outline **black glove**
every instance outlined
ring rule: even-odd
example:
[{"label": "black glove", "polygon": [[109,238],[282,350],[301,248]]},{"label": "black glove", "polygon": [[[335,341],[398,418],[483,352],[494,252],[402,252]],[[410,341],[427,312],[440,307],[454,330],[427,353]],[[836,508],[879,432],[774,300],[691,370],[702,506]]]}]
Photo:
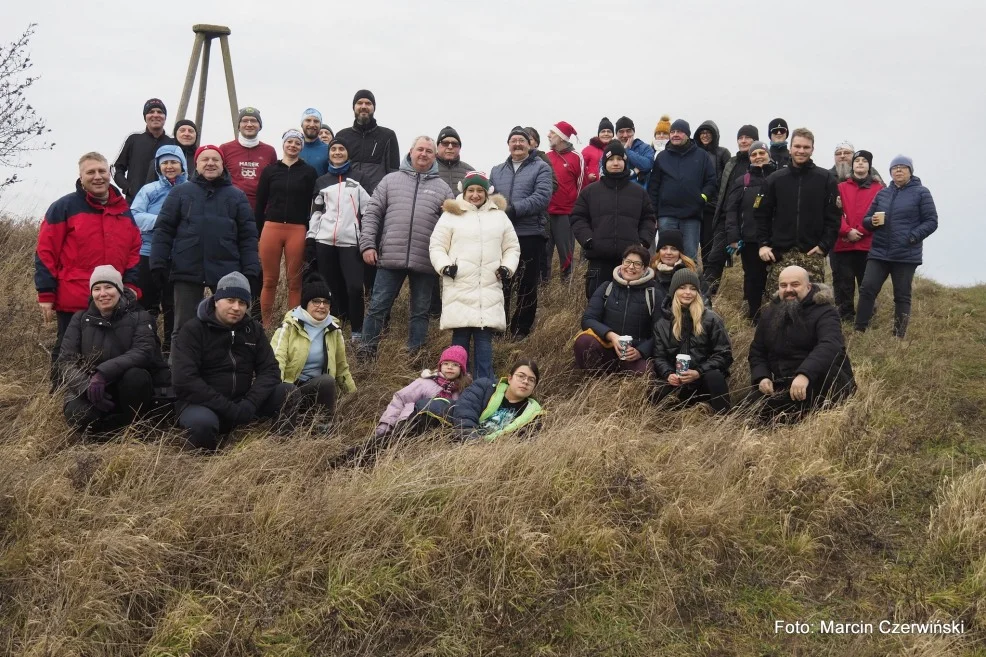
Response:
[{"label": "black glove", "polygon": [[593,247],[593,239],[591,238],[586,241],[586,242],[584,246],[585,250],[591,250]]},{"label": "black glove", "polygon": [[150,273],[153,284],[160,290],[164,290],[167,286],[169,282],[169,272],[167,268],[159,268],[155,269],[152,269]]},{"label": "black glove", "polygon": [[453,264],[443,268],[441,272],[444,276],[454,279],[457,273],[458,269],[457,264]]},{"label": "black glove", "polygon": [[246,277],[250,285],[251,299],[255,300],[259,299],[261,292],[261,287],[262,281],[260,277],[255,275],[253,276],[248,276]]},{"label": "black glove", "polygon": [[500,281],[508,280],[510,277],[510,271],[505,266],[501,266],[496,270]]},{"label": "black glove", "polygon": [[307,238],[305,244],[304,257],[304,261],[307,269],[312,270],[316,268],[316,242],[314,238]]},{"label": "black glove", "polygon": [[513,205],[508,205],[505,211],[508,217],[512,221],[516,221],[517,217],[516,211]]},{"label": "black glove", "polygon": [[234,424],[239,425],[246,424],[253,420],[256,412],[255,406],[249,401],[245,399],[235,403],[233,415]]}]

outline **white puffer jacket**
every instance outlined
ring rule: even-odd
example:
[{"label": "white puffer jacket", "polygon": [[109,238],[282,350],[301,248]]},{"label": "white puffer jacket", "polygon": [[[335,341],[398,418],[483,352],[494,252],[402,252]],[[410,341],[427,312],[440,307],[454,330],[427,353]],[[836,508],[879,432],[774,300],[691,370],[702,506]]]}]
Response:
[{"label": "white puffer jacket", "polygon": [[519,241],[511,222],[503,210],[508,206],[503,195],[494,194],[478,209],[460,196],[454,200],[446,200],[442,207],[444,211],[437,223],[431,237],[429,253],[432,265],[439,274],[446,266],[457,265],[458,270],[454,279],[442,275],[442,313],[440,323],[440,329],[466,328],[488,328],[501,331],[507,329],[502,285],[495,273],[502,265],[513,275],[518,266],[520,255]]},{"label": "white puffer jacket", "polygon": [[344,176],[331,176],[327,174],[319,178],[319,188],[313,203],[313,211],[310,219],[308,232],[306,237],[331,246],[342,247],[358,247],[362,215],[369,202],[371,197],[357,180]]}]

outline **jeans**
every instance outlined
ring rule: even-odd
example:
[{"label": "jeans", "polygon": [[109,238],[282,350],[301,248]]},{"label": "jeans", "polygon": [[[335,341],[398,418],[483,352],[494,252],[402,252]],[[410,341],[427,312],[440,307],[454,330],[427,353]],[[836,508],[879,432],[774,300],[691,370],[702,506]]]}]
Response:
[{"label": "jeans", "polygon": [[865,274],[860,288],[858,308],[855,323],[855,331],[864,331],[868,328],[874,309],[875,300],[888,276],[892,279],[894,299],[894,322],[893,333],[895,337],[901,338],[905,336],[911,312],[911,302],[912,282],[918,263],[901,263],[870,259],[866,263]]},{"label": "jeans", "polygon": [[[193,404],[188,404],[181,408],[178,419],[179,425],[186,430],[186,443],[188,447],[199,449],[209,449],[214,450],[218,445],[218,437],[220,433],[228,433],[237,426],[235,422],[225,417],[221,417],[212,410],[204,406]],[[271,418],[280,416],[282,407],[289,394],[295,389],[291,383],[281,383],[275,387],[271,394],[257,409],[256,416],[262,418]],[[290,421],[294,418],[285,418]]]},{"label": "jeans", "polygon": [[496,379],[493,364],[493,350],[492,346],[493,330],[488,328],[464,327],[453,329],[451,345],[462,346],[469,355],[470,351],[470,339],[473,341],[474,349],[468,362],[472,364],[470,369],[477,379],[481,378]]},{"label": "jeans", "polygon": [[701,237],[702,227],[702,221],[701,217],[681,219],[674,217],[659,217],[658,221],[659,227],[659,231],[670,230],[680,230],[682,234],[684,250],[684,254],[693,260],[696,260]]},{"label": "jeans", "polygon": [[424,346],[427,339],[429,319],[428,314],[436,278],[433,273],[424,273],[403,269],[377,268],[372,295],[363,329],[363,343],[371,352],[376,350],[385,321],[405,280],[409,278],[410,294],[410,309],[409,332],[407,347],[409,351],[416,352]]},{"label": "jeans", "polygon": [[868,251],[851,251],[837,252],[833,251],[829,255],[830,264],[832,271],[833,288],[836,304],[843,321],[853,321],[855,317],[855,298],[857,287],[861,287],[867,263]]},{"label": "jeans", "polygon": [[132,368],[125,371],[119,380],[109,383],[106,390],[115,405],[113,409],[107,412],[98,410],[90,403],[86,393],[65,403],[63,410],[67,424],[80,431],[102,434],[120,430],[133,422],[141,408],[149,409],[154,390],[154,386],[151,374],[146,369]]},{"label": "jeans", "polygon": [[[510,317],[509,326],[510,333],[515,337],[526,337],[532,330],[536,316],[538,297],[538,288],[541,266],[544,255],[544,239],[541,235],[519,236],[520,250],[520,263],[514,276],[503,283],[505,296],[505,314]],[[511,317],[510,313],[510,300],[515,289],[517,296],[516,309]]]}]

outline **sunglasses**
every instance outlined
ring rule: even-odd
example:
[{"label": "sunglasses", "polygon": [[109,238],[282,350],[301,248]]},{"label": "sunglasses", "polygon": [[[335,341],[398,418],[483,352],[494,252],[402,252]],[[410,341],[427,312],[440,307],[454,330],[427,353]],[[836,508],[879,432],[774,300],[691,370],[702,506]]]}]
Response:
[{"label": "sunglasses", "polygon": [[447,140],[440,142],[440,145],[444,147],[454,148],[455,147],[460,147],[460,143],[455,141],[450,140]]}]

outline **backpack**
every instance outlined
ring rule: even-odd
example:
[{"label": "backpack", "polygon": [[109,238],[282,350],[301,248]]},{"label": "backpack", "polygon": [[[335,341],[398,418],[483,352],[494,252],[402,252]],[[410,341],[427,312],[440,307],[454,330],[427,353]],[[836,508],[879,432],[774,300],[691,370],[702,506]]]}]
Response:
[{"label": "backpack", "polygon": [[[652,286],[648,286],[645,291],[645,300],[649,315],[653,315],[655,303],[655,288]],[[607,285],[604,293],[603,304],[604,308],[608,298],[612,291],[614,283],[611,280]]]}]

